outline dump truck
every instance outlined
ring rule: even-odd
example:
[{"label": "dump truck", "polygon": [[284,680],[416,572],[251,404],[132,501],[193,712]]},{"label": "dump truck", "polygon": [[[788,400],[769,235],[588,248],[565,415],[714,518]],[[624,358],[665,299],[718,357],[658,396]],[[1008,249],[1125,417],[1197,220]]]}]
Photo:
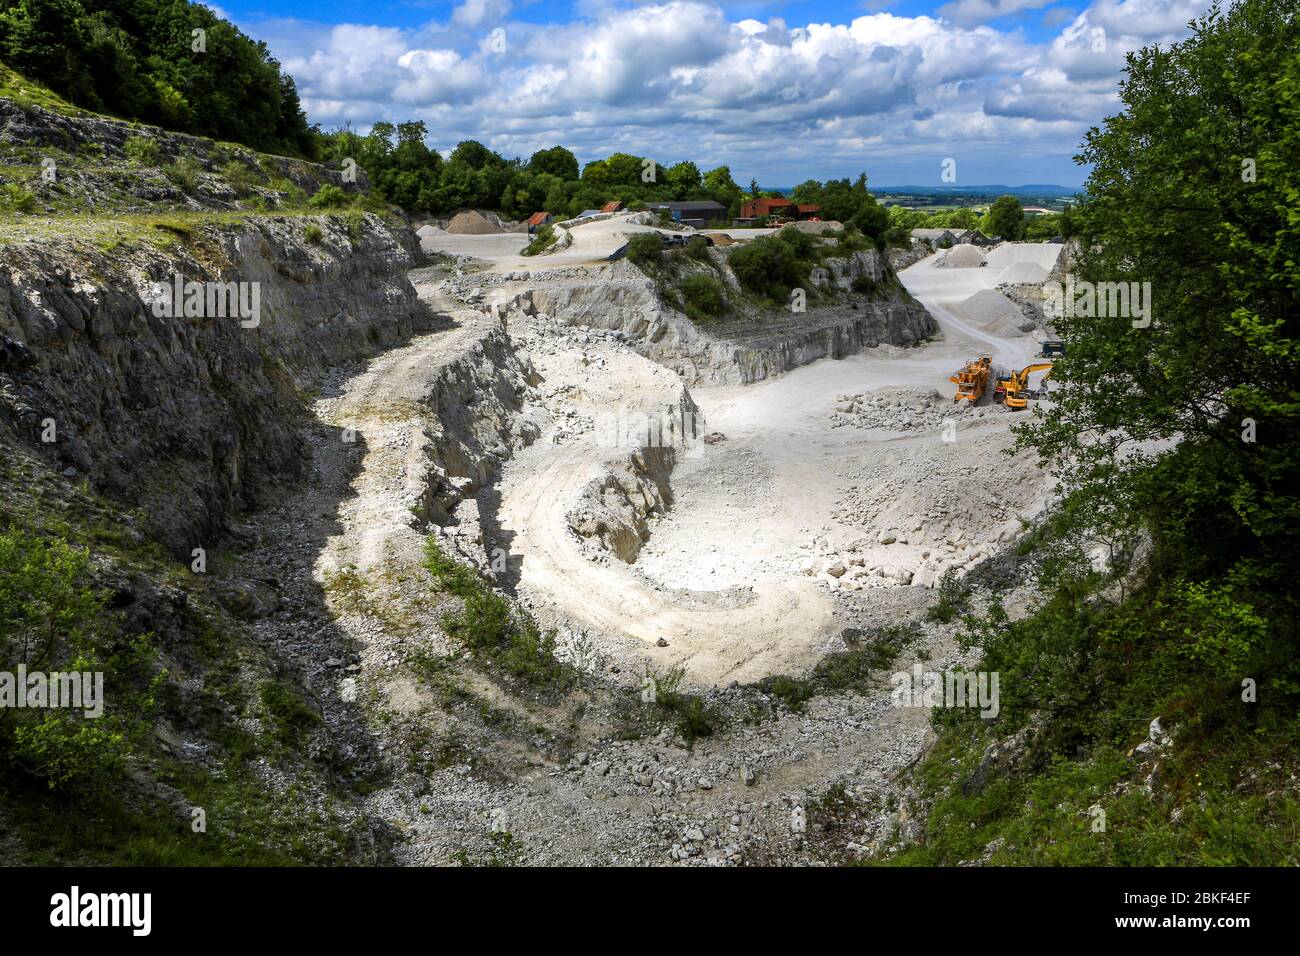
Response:
[{"label": "dump truck", "polygon": [[1064,340],[1054,339],[1040,341],[1041,350],[1039,357],[1047,358],[1065,355],[1065,344]]},{"label": "dump truck", "polygon": [[974,404],[980,399],[986,389],[991,370],[991,356],[984,356],[977,360],[973,360],[952,375],[949,380],[957,385],[954,403],[966,400]]},{"label": "dump truck", "polygon": [[1026,408],[1030,397],[1037,397],[1039,393],[1028,387],[1029,378],[1035,371],[1047,370],[1041,382],[1045,383],[1050,376],[1053,362],[1042,362],[1029,365],[1017,372],[1013,371],[1007,376],[998,378],[994,392],[994,402],[1000,402],[1009,408],[1017,410]]}]

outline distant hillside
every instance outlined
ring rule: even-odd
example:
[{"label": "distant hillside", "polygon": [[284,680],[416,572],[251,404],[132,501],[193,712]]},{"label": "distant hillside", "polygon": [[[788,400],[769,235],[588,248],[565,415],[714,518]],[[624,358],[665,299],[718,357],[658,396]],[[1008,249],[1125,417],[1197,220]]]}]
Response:
[{"label": "distant hillside", "polygon": [[1015,186],[997,184],[985,185],[932,185],[872,186],[873,192],[880,194],[915,194],[919,195],[932,194],[984,195],[993,194],[997,195],[1070,197],[1082,191],[1081,187],[1068,187],[1052,184],[1031,184]]},{"label": "distant hillside", "polygon": [[278,153],[313,157],[315,145],[292,78],[282,71],[264,44],[253,40],[206,7],[179,0],[0,0],[0,60],[27,78],[44,85],[78,107]]}]

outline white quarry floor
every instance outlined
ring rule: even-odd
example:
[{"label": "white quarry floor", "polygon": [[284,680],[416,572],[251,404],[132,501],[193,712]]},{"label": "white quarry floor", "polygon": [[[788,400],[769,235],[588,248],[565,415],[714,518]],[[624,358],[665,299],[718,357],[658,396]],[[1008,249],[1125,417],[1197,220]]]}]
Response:
[{"label": "white quarry floor", "polygon": [[[1045,502],[1048,482],[1030,461],[1003,457],[1017,413],[1005,409],[952,407],[949,374],[969,359],[989,353],[998,365],[1020,367],[1038,350],[1036,338],[1003,338],[980,330],[943,307],[995,284],[998,272],[1013,261],[1032,261],[1050,269],[1060,246],[1012,244],[996,249],[989,267],[938,270],[928,258],[902,273],[903,283],[936,315],[945,339],[918,349],[884,347],[837,361],[822,361],[752,385],[693,390],[709,432],[721,432],[725,441],[691,446],[672,475],[674,507],[652,525],[652,535],[634,564],[594,559],[565,523],[573,499],[609,457],[588,434],[563,444],[536,445],[508,464],[501,486],[500,522],[520,563],[519,593],[550,623],[566,623],[597,636],[618,657],[659,667],[683,663],[693,681],[722,683],[805,669],[819,659],[850,619],[892,623],[901,600],[917,608],[934,600],[926,588],[946,567],[969,568],[1016,532]],[[590,416],[629,400],[643,374],[626,354],[604,369],[575,363],[560,355],[537,358],[553,398],[549,409]],[[903,401],[880,412],[882,427],[834,412],[847,396],[881,394]],[[944,441],[942,422],[956,422],[956,441]],[[604,354],[596,341],[577,349],[590,357]]]}]

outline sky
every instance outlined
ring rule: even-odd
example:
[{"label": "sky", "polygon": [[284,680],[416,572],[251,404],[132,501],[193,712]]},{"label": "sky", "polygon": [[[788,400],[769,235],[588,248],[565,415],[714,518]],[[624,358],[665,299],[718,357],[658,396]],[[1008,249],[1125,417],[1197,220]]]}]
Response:
[{"label": "sky", "polygon": [[620,150],[670,163],[690,158],[703,169],[728,164],[736,181],[774,187],[867,173],[871,185],[1082,184],[1088,171],[1073,162],[1086,131],[1120,109],[1116,91],[1127,51],[1184,38],[1188,21],[1204,13],[1210,0],[793,0],[722,2],[703,0],[426,0],[329,5],[305,0],[226,0],[208,5],[267,46],[296,81],[307,117],[327,130],[348,123],[364,133],[376,121],[424,120],[430,146],[445,151],[463,139],[476,138],[504,155],[526,157],[538,149],[565,144],[584,163]]}]

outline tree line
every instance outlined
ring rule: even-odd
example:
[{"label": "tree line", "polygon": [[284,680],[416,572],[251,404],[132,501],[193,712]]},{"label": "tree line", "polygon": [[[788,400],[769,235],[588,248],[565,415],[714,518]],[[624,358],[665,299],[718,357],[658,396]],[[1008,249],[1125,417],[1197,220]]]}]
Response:
[{"label": "tree line", "polygon": [[0,58],[27,78],[42,83],[74,105],[175,130],[240,143],[260,150],[313,158],[319,133],[309,126],[292,77],[282,71],[264,43],[253,40],[207,8],[184,0],[0,0]]}]

